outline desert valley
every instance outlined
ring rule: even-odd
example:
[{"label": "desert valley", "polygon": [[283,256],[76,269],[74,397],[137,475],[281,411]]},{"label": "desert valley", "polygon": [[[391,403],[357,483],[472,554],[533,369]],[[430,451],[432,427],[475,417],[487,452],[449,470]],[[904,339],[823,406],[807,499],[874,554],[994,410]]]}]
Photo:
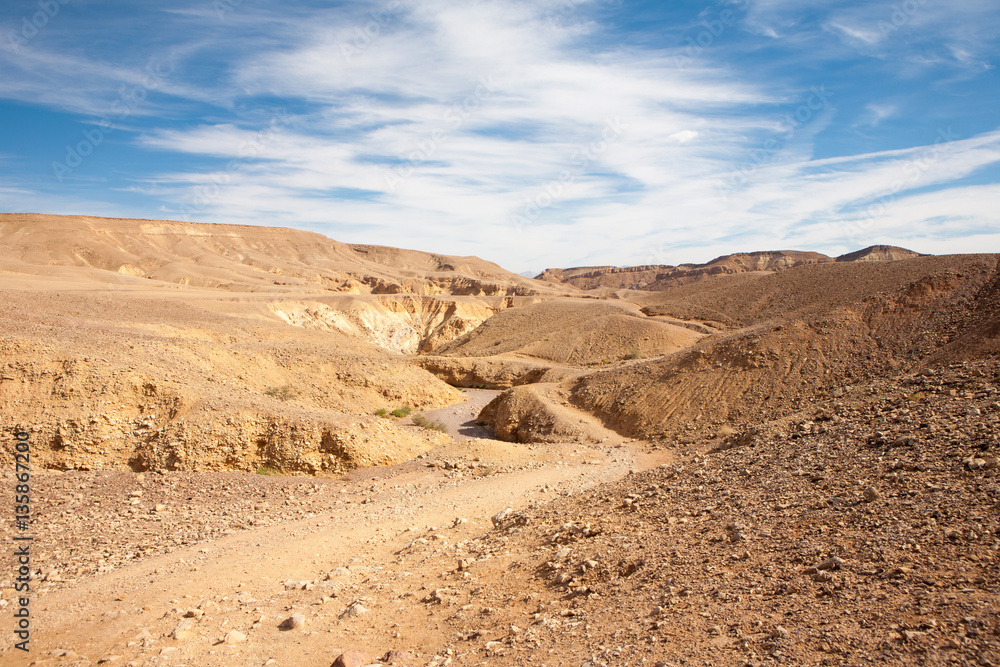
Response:
[{"label": "desert valley", "polygon": [[[282,228],[9,213],[0,215],[0,440],[7,558],[0,572],[0,664],[141,666],[520,665],[556,666],[957,664],[1000,666],[1000,254],[924,256],[899,247],[874,246],[835,258],[805,250],[736,253],[702,265],[554,268],[528,279],[483,260],[335,241],[318,234]],[[30,451],[30,524],[15,522],[16,456]],[[30,538],[30,586],[19,591],[15,549]],[[30,610],[30,653],[16,648],[17,609]]]}]

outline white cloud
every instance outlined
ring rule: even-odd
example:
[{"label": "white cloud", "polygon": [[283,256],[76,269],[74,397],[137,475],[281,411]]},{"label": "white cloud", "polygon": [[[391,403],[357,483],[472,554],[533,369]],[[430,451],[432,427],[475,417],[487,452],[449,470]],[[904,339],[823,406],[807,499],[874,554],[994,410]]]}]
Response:
[{"label": "white cloud", "polygon": [[865,112],[859,122],[860,124],[875,127],[879,125],[885,120],[896,116],[900,110],[895,104],[877,103],[871,103],[865,106]]},{"label": "white cloud", "polygon": [[[514,270],[557,265],[693,261],[736,250],[794,247],[842,252],[885,238],[906,246],[904,232],[931,240],[951,229],[979,238],[997,198],[993,190],[961,191],[980,199],[958,203],[946,186],[1000,162],[1000,135],[994,132],[936,146],[931,135],[924,146],[821,159],[814,158],[816,140],[840,111],[832,106],[808,107],[810,94],[783,80],[685,56],[681,49],[598,48],[601,28],[581,14],[560,12],[567,0],[546,2],[429,0],[406,4],[372,28],[368,2],[303,15],[242,7],[226,16],[223,35],[208,43],[198,30],[181,55],[169,60],[176,72],[162,88],[176,99],[212,103],[216,109],[255,106],[255,114],[235,112],[189,124],[158,123],[155,115],[171,107],[150,103],[135,113],[147,119],[136,141],[140,148],[187,159],[153,177],[136,176],[133,193],[166,202],[163,217],[308,228],[345,241],[375,242],[455,254],[478,254]],[[782,38],[820,60],[862,51],[878,58],[915,58],[915,53],[878,28],[885,6],[758,0],[751,4],[748,19],[758,33]],[[0,95],[22,99],[43,95],[46,105],[101,116],[121,82],[140,81],[142,67],[122,67],[43,50],[40,44],[0,87]],[[987,6],[967,1],[949,18],[928,4],[905,25],[919,37],[938,27],[948,42],[914,67],[973,66],[989,40],[978,27],[965,36],[954,24],[985,13]],[[874,127],[906,111],[901,102],[880,100],[850,111],[848,123]],[[196,53],[224,53],[216,82],[191,75]],[[63,211],[99,213],[98,206],[60,195],[48,200]],[[21,191],[0,188],[0,201],[9,206],[27,199]],[[791,126],[779,117],[798,104],[808,117]],[[800,15],[804,4],[826,17],[805,27]],[[202,12],[179,12],[177,21],[218,21]],[[287,112],[261,111],[260,99]],[[247,39],[265,24],[270,32]],[[127,214],[110,205],[104,213]]]}]

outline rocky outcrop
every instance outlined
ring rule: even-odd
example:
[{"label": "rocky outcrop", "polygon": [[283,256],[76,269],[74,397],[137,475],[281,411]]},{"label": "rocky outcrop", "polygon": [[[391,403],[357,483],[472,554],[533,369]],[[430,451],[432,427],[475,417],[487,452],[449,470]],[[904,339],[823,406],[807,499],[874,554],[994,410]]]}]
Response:
[{"label": "rocky outcrop", "polygon": [[574,421],[570,413],[542,396],[536,386],[521,386],[505,391],[484,407],[476,420],[487,423],[500,439],[516,442],[553,442],[580,441],[587,438],[587,431]]},{"label": "rocky outcrop", "polygon": [[281,300],[268,304],[268,309],[283,321],[294,326],[341,332],[361,339],[385,349],[406,354],[429,353],[471,331],[497,313],[513,305],[513,300],[506,298],[478,299],[474,298],[424,297],[401,294],[393,297],[332,298],[303,301],[297,300]]},{"label": "rocky outcrop", "polygon": [[916,252],[895,246],[881,245],[874,245],[861,250],[839,256],[835,261],[840,262],[851,262],[894,261],[922,256],[926,256]]}]

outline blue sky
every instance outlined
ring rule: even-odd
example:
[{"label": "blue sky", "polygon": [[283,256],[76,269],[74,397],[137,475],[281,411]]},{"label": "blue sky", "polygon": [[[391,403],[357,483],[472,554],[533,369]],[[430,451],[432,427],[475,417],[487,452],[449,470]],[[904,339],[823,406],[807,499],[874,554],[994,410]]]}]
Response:
[{"label": "blue sky", "polygon": [[357,2],[230,0],[100,2],[92,0],[4,0],[0,16],[0,210],[284,226],[320,232],[335,239],[484,257],[515,271],[584,265],[701,262],[723,253],[765,249],[806,249],[838,254],[877,243],[900,245],[924,252],[1000,252],[1000,6],[993,0],[866,2],[839,0],[719,0],[715,2],[631,2],[627,0],[384,0]]}]

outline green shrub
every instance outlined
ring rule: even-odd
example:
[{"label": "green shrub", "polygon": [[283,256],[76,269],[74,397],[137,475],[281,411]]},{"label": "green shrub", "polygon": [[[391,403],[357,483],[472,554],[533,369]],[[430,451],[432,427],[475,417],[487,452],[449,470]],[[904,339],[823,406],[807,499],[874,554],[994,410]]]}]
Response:
[{"label": "green shrub", "polygon": [[292,385],[286,384],[285,385],[267,388],[264,392],[265,395],[276,398],[283,401],[291,400],[297,397],[299,393]]},{"label": "green shrub", "polygon": [[447,432],[447,428],[442,422],[434,420],[430,420],[421,414],[413,416],[412,420],[413,424],[429,430],[433,430],[445,433]]},{"label": "green shrub", "polygon": [[384,409],[379,409],[374,412],[375,416],[383,417],[385,418],[389,416],[389,414],[387,410],[383,408]]},{"label": "green shrub", "polygon": [[281,474],[279,470],[265,466],[262,466],[257,469],[256,474],[268,476],[277,476]]},{"label": "green shrub", "polygon": [[407,406],[402,406],[404,407],[392,410],[390,414],[398,418],[402,418],[408,416],[411,412],[411,408]]}]

